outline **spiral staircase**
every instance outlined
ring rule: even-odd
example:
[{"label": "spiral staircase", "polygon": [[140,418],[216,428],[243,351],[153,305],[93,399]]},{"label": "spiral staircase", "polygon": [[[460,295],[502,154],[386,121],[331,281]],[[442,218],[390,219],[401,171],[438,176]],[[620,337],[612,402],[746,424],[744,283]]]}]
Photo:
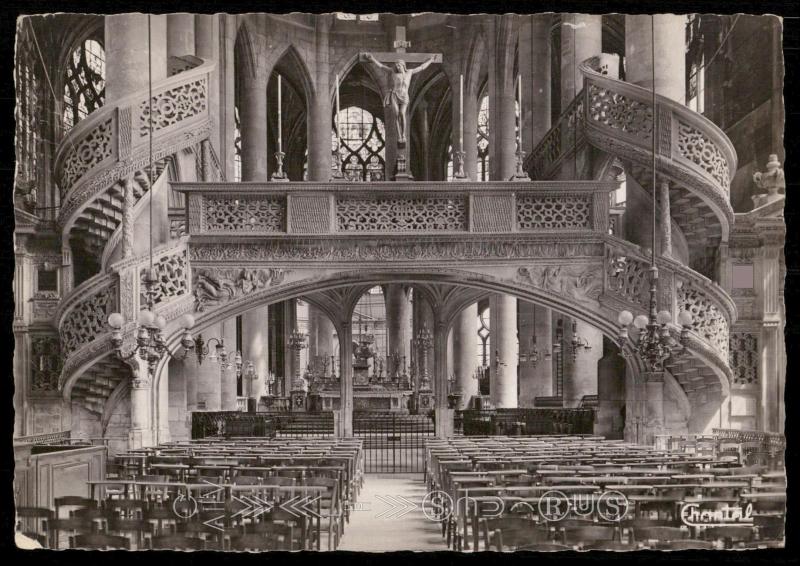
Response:
[{"label": "spiral staircase", "polygon": [[[168,162],[179,152],[194,153],[196,160],[215,173],[203,174],[203,179],[220,180],[221,174],[208,138],[211,126],[209,114],[209,87],[213,63],[194,57],[170,57],[168,63],[170,75],[152,86],[105,105],[74,126],[65,136],[56,150],[55,169],[62,202],[58,222],[64,245],[69,244],[71,255],[90,267],[71,290],[71,281],[65,285],[68,291],[54,314],[65,360],[59,384],[64,398],[107,420],[113,401],[130,383],[131,369],[112,353],[107,317],[112,312],[123,312],[128,320],[134,320],[138,310],[140,273],[149,260],[148,256],[130,257],[112,262],[119,254],[113,254],[123,238],[123,218],[127,210],[132,222],[144,208],[154,187],[165,189]],[[162,250],[179,262],[178,274],[184,281],[162,285],[160,300],[162,309],[172,291],[179,298],[187,293],[188,273],[179,267],[185,259],[185,240],[175,240],[153,251],[157,262],[164,257]],[[153,169],[150,173],[150,101],[152,105],[152,147]],[[128,336],[133,329],[130,322],[125,329]],[[167,265],[173,274],[176,267]]]},{"label": "spiral staircase", "polygon": [[[587,149],[595,152],[607,163],[620,162],[626,175],[633,178],[651,197],[660,198],[653,186],[653,132],[655,128],[655,161],[659,182],[668,181],[671,219],[683,234],[689,249],[689,267],[665,258],[658,259],[662,282],[677,279],[682,285],[673,285],[671,301],[664,298],[670,289],[659,289],[661,308],[688,310],[695,315],[694,336],[702,339],[696,343],[691,356],[669,358],[666,367],[690,399],[723,393],[731,374],[728,364],[728,333],[737,313],[731,297],[714,281],[719,244],[727,242],[734,216],[729,197],[730,181],[736,170],[736,154],[730,140],[717,126],[701,115],[664,96],[656,96],[654,106],[653,91],[608,76],[600,57],[593,57],[580,66],[585,85],[526,160],[526,168],[534,180],[556,178],[564,168],[573,167],[578,153]],[[626,257],[627,264],[620,283],[619,296],[639,306],[639,312],[646,312],[647,254],[640,248],[624,240],[623,235],[615,233],[611,238],[611,258]],[[698,300],[704,288],[706,297]]]}]

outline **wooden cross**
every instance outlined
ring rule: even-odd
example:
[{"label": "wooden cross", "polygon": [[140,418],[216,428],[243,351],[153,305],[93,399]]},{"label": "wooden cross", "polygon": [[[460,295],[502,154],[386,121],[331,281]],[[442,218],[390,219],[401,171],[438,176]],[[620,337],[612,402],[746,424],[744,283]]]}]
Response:
[{"label": "wooden cross", "polygon": [[[393,73],[389,83],[394,85],[384,101],[387,106],[391,103],[392,107],[392,114],[396,122],[398,131],[401,134],[397,141],[396,164],[395,180],[413,180],[407,162],[408,153],[406,140],[404,136],[407,128],[407,113],[409,102],[409,91],[411,75],[421,71],[431,63],[441,63],[442,59],[441,53],[409,53],[405,50],[411,45],[406,39],[405,26],[396,26],[393,44],[395,51],[391,52],[363,53],[359,55],[360,62],[376,64],[384,70]],[[405,71],[397,72],[394,68],[394,64],[401,60],[406,64]],[[425,64],[415,69],[409,69],[407,63]],[[396,97],[391,93],[402,93]],[[387,170],[387,176],[392,174]]]},{"label": "wooden cross", "polygon": [[[435,58],[433,63],[442,63],[442,53],[409,53],[405,50],[412,45],[406,39],[406,28],[403,26],[396,26],[394,36],[393,46],[395,50],[391,52],[377,52],[372,55],[379,61],[383,63],[394,63],[401,59],[406,63],[422,63],[428,60],[432,56]],[[367,62],[366,53],[359,54],[359,62]]]}]

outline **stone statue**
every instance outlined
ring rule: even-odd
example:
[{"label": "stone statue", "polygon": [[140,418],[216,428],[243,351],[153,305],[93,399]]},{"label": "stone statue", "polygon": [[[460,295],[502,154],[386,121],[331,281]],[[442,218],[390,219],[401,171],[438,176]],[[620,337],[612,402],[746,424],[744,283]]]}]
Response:
[{"label": "stone statue", "polygon": [[775,201],[779,199],[778,191],[785,188],[785,181],[784,172],[780,165],[776,154],[770,154],[765,172],[756,172],[753,176],[754,183],[756,187],[762,190],[766,190],[767,194],[758,194],[753,196],[754,208],[757,208]]},{"label": "stone statue", "polygon": [[384,106],[391,106],[395,118],[398,136],[398,143],[406,144],[406,134],[407,112],[409,100],[409,88],[412,76],[424,70],[436,60],[434,55],[417,67],[409,70],[403,60],[397,60],[393,68],[380,63],[372,54],[366,53],[367,59],[381,69],[391,73],[391,88],[384,101]]}]

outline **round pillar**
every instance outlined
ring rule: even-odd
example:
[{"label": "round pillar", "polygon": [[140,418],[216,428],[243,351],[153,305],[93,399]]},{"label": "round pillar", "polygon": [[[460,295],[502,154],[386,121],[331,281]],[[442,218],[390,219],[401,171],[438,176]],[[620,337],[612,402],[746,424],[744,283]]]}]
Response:
[{"label": "round pillar", "polygon": [[[564,111],[583,87],[583,77],[578,69],[585,60],[602,53],[602,16],[586,14],[562,14],[561,37],[561,110]],[[629,33],[628,27],[625,33]],[[684,53],[682,48],[680,53]]]},{"label": "round pillar", "polygon": [[[685,105],[686,90],[685,61],[685,53],[686,15],[660,14],[654,16],[648,15],[625,15],[625,56],[626,80],[648,89],[653,89],[653,67],[655,67],[655,89],[657,94],[667,97]],[[655,43],[653,50],[653,36]]]},{"label": "round pillar", "polygon": [[167,52],[168,56],[180,57],[195,54],[195,15],[186,13],[166,15],[167,21]]},{"label": "round pillar", "polygon": [[240,89],[239,97],[240,103],[240,120],[242,172],[242,182],[253,181],[264,182],[268,180],[267,167],[267,104],[266,100],[267,78],[266,71],[259,68],[239,83]]},{"label": "round pillar", "polygon": [[385,302],[388,339],[388,354],[399,354],[401,358],[405,356],[407,361],[410,354],[410,341],[412,337],[411,320],[412,315],[410,302],[408,296],[408,288],[401,284],[390,284],[385,286]]},{"label": "round pillar", "polygon": [[243,376],[243,395],[259,399],[266,391],[265,379],[268,373],[268,350],[269,346],[268,325],[268,306],[264,306],[242,313],[242,358],[245,365],[249,360],[253,363],[257,377],[254,381]]},{"label": "round pillar", "polygon": [[331,168],[332,152],[331,141],[332,119],[331,87],[329,57],[329,31],[331,23],[331,15],[327,14],[315,15],[316,71],[314,96],[310,103],[308,125],[308,181],[328,182],[331,177]]},{"label": "round pillar", "polygon": [[586,341],[591,348],[587,349],[579,348],[573,361],[572,356],[571,340],[573,336],[571,320],[565,318],[564,339],[563,343],[564,349],[563,401],[565,407],[575,408],[579,406],[584,396],[591,395],[597,395],[597,364],[603,353],[603,335],[599,330],[581,321],[575,321],[575,335]]},{"label": "round pillar", "polygon": [[[110,15],[105,17],[105,68],[106,72],[105,91],[107,105],[134,92],[148,90],[148,55],[150,55],[152,80],[156,82],[167,77],[167,50],[166,17],[162,15],[132,14]],[[148,46],[148,18],[150,22],[150,46]]]},{"label": "round pillar", "polygon": [[462,409],[466,408],[471,398],[478,394],[478,380],[473,377],[478,364],[477,339],[477,323],[478,315],[477,302],[463,309],[454,322],[452,333],[453,339],[453,364],[457,387],[462,393],[460,404],[456,409]]},{"label": "round pillar", "polygon": [[517,331],[517,299],[512,296],[498,293],[490,296],[490,324],[492,357],[490,369],[490,394],[493,405],[498,408],[514,408],[518,407],[517,382],[518,354]]}]

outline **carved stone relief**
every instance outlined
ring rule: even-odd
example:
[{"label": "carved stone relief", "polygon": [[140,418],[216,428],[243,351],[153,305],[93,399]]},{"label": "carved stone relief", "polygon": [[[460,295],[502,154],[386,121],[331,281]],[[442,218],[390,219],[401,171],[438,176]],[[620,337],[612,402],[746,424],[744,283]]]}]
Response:
[{"label": "carved stone relief", "polygon": [[596,265],[570,266],[551,265],[547,266],[519,267],[517,274],[520,279],[542,290],[568,298],[583,302],[597,300],[602,290],[602,276]]},{"label": "carved stone relief", "polygon": [[278,269],[244,269],[234,268],[224,269],[204,268],[193,271],[193,291],[195,299],[195,310],[202,312],[208,307],[217,305],[238,298],[255,293],[265,288],[281,284],[285,275],[285,271]]}]

